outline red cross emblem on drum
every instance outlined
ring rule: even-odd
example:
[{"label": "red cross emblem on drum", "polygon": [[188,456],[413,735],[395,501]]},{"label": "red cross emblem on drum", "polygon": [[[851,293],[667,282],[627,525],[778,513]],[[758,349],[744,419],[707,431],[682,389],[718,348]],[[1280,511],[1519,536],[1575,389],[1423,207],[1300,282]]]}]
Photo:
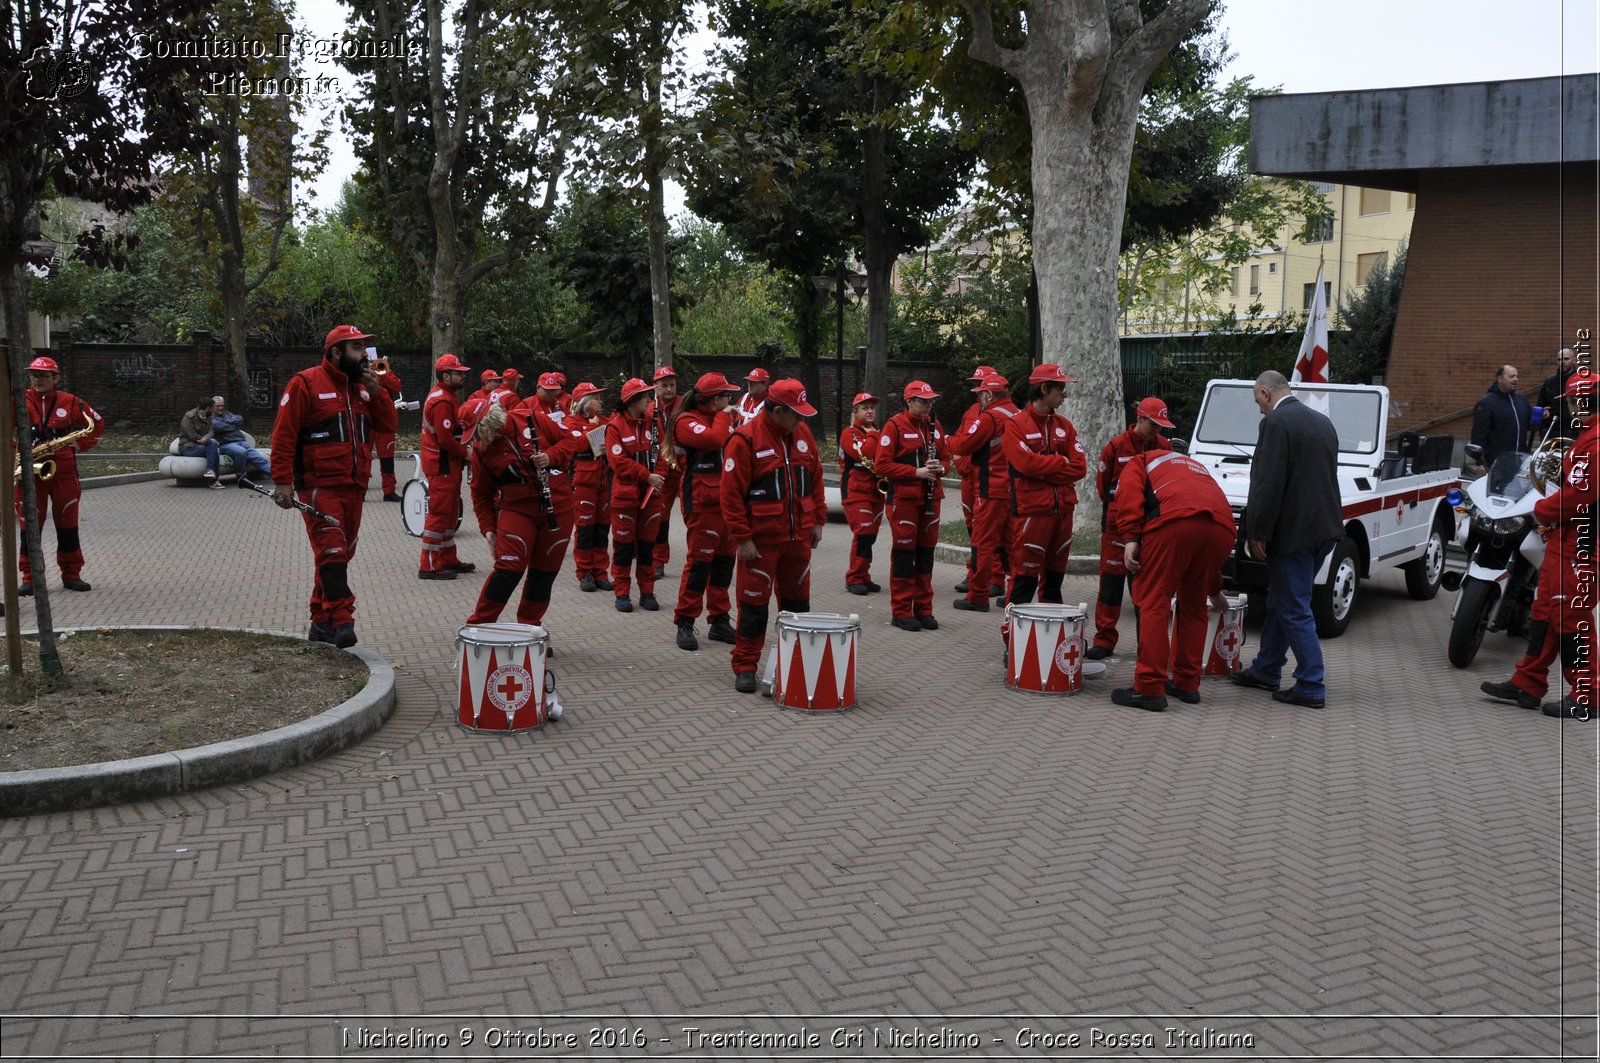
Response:
[{"label": "red cross emblem on drum", "polygon": [[526,703],[534,688],[531,675],[519,665],[507,665],[499,668],[490,675],[485,692],[493,705],[508,715],[512,715]]},{"label": "red cross emblem on drum", "polygon": [[1058,670],[1063,673],[1070,676],[1078,671],[1084,652],[1084,639],[1080,636],[1067,636],[1057,646],[1055,652],[1055,663]]},{"label": "red cross emblem on drum", "polygon": [[1242,603],[1230,602],[1229,607],[1219,616],[1213,611],[1208,619],[1208,628],[1213,634],[1208,646],[1202,674],[1210,676],[1225,676],[1240,670],[1245,636],[1243,626],[1244,608]]}]

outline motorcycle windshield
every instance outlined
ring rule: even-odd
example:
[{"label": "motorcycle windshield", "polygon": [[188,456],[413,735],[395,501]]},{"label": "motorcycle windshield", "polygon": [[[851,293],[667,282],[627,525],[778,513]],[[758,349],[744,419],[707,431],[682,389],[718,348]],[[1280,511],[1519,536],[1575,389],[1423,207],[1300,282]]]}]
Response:
[{"label": "motorcycle windshield", "polygon": [[1488,472],[1488,489],[1490,494],[1514,501],[1520,499],[1533,488],[1528,476],[1531,454],[1524,452],[1507,452],[1498,456]]}]

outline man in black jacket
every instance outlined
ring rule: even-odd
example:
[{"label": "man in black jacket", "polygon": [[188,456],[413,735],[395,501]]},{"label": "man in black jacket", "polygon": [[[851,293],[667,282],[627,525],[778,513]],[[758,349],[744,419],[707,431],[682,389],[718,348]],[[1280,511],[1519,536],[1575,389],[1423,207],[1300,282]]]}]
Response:
[{"label": "man in black jacket", "polygon": [[[1265,371],[1256,382],[1253,396],[1263,414],[1250,473],[1250,488],[1245,514],[1247,545],[1251,556],[1268,564],[1267,610],[1258,653],[1250,667],[1229,677],[1238,685],[1272,691],[1275,701],[1314,708],[1325,705],[1325,668],[1310,603],[1316,573],[1344,530],[1337,474],[1338,437],[1329,418],[1292,397],[1287,379],[1276,371]],[[1287,690],[1279,690],[1282,671],[1291,648],[1296,656],[1295,684]]]},{"label": "man in black jacket", "polygon": [[1527,399],[1518,392],[1518,370],[1513,365],[1503,365],[1486,393],[1475,406],[1471,442],[1483,448],[1482,471],[1486,471],[1500,454],[1521,449],[1530,426],[1531,407]]},{"label": "man in black jacket", "polygon": [[1555,424],[1553,435],[1575,438],[1582,430],[1582,426],[1573,426],[1571,405],[1563,395],[1568,381],[1576,368],[1573,348],[1562,348],[1557,355],[1557,370],[1545,379],[1538,394],[1537,405],[1546,410],[1544,425],[1548,425],[1553,417]]}]

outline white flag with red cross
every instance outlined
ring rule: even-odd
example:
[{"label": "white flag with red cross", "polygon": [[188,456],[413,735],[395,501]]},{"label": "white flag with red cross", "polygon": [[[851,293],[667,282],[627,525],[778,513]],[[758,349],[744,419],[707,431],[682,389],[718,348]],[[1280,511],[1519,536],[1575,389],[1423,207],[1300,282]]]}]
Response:
[{"label": "white flag with red cross", "polygon": [[1308,395],[1303,390],[1304,386],[1328,383],[1329,353],[1328,312],[1323,268],[1319,266],[1305,331],[1290,381],[1296,392],[1309,403],[1323,412],[1327,411],[1327,397],[1325,392],[1314,392]]}]

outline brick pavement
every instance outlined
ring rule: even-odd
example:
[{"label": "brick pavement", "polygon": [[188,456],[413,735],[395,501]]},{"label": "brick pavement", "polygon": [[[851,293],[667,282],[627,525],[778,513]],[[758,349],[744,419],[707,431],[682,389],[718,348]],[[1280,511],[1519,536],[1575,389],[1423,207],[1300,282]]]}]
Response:
[{"label": "brick pavement", "polygon": [[[465,734],[454,727],[453,636],[484,576],[434,584],[414,578],[418,544],[373,494],[354,571],[360,638],[398,670],[400,706],[391,723],[358,747],[308,767],[246,784],[115,808],[0,821],[0,999],[6,1055],[354,1054],[358,1028],[485,1029],[491,1016],[626,1015],[653,1033],[691,1025],[776,1031],[858,1024],[870,1057],[907,1054],[871,1043],[892,1025],[981,1033],[985,1052],[1039,1053],[1017,1041],[1018,1029],[1151,1034],[1161,1055],[1165,1025],[1252,1034],[1250,1054],[1594,1054],[1596,730],[1486,701],[1475,687],[1507,671],[1518,646],[1495,637],[1468,673],[1443,664],[1448,602],[1411,603],[1394,577],[1375,583],[1347,637],[1328,644],[1330,708],[1292,712],[1257,695],[1208,682],[1203,705],[1152,715],[1113,706],[1105,693],[1132,674],[1126,659],[1084,696],[1056,701],[1009,692],[1001,685],[996,613],[974,616],[947,607],[959,569],[939,565],[941,632],[910,635],[889,628],[887,594],[855,599],[840,588],[849,535],[832,524],[816,561],[815,607],[863,614],[858,712],[811,718],[732,692],[725,648],[676,650],[670,613],[620,615],[563,576],[550,618],[568,719],[542,733],[505,738]],[[54,595],[59,625],[190,622],[302,631],[310,558],[297,518],[254,496],[152,483],[97,490],[85,498],[83,535],[93,593]],[[485,565],[484,541],[468,532],[461,555]],[[1068,580],[1068,600],[1092,600],[1088,577]],[[567,1018],[544,1027],[581,1032],[593,1023]],[[687,1050],[677,1033],[651,1053]]]}]

